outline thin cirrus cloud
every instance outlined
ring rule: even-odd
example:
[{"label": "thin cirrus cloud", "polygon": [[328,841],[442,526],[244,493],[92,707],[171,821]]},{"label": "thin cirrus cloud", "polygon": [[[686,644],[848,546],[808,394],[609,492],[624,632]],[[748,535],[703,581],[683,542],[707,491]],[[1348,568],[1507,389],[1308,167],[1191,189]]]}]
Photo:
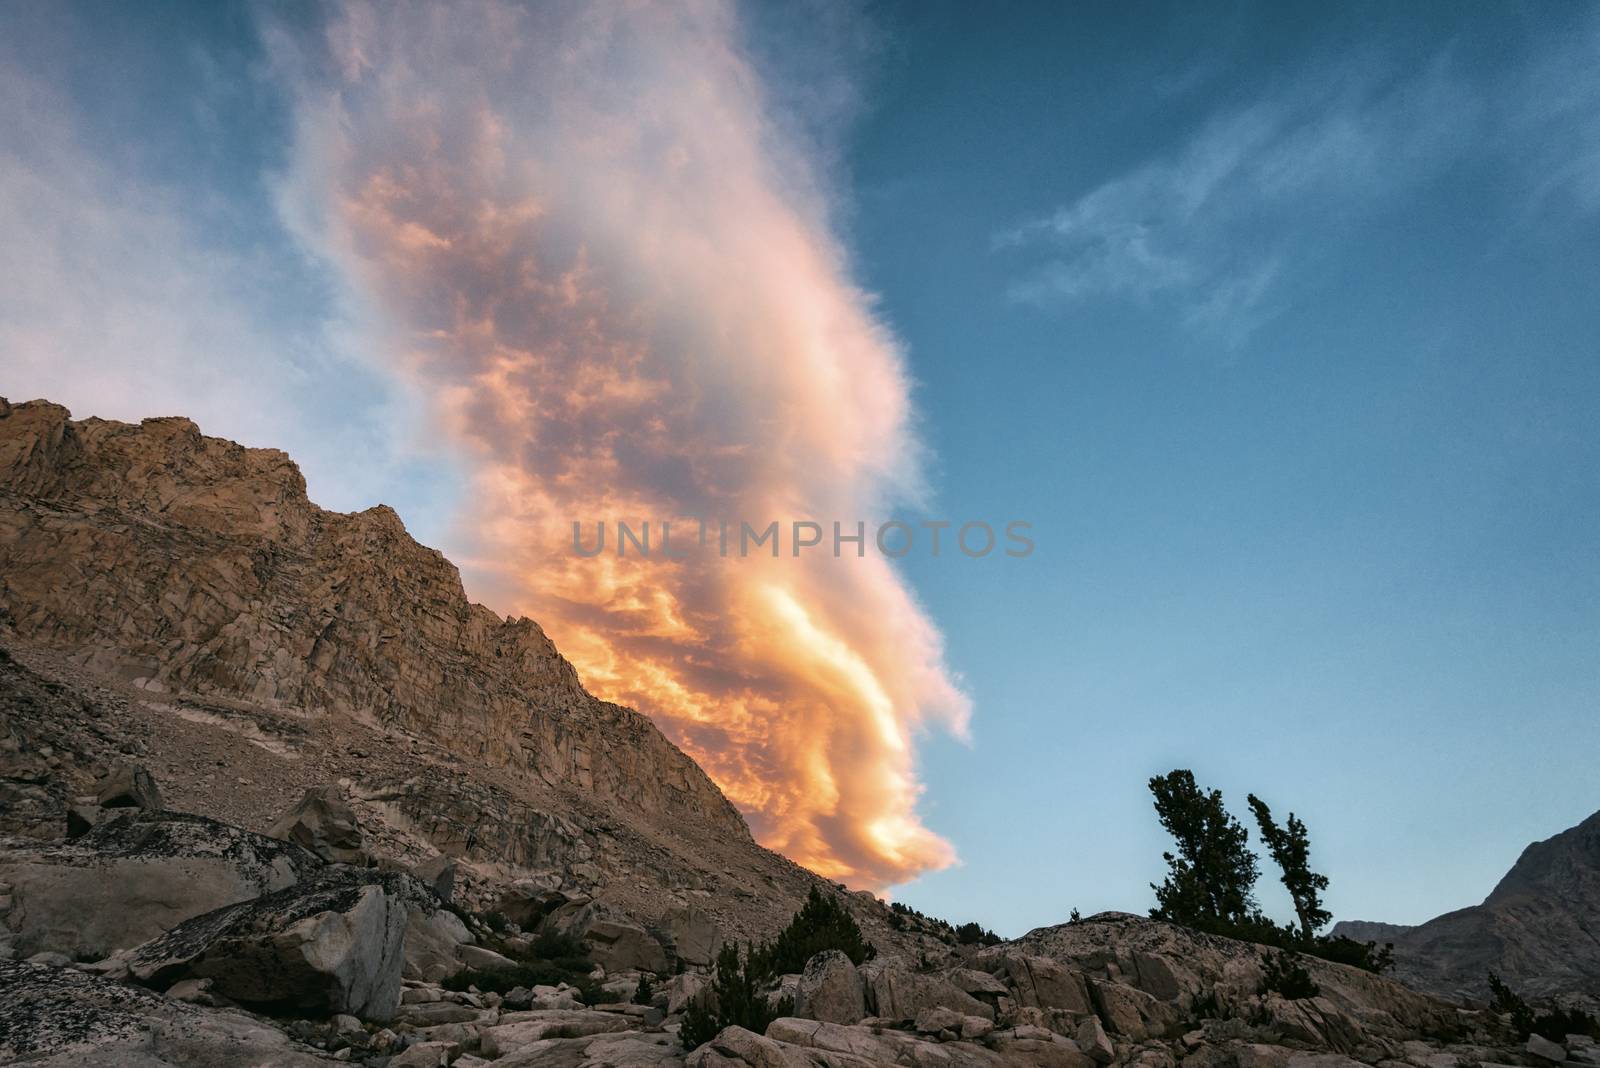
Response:
[{"label": "thin cirrus cloud", "polygon": [[746,810],[761,841],[832,877],[883,888],[954,860],[952,848],[920,822],[912,736],[927,725],[964,733],[969,703],[944,664],[941,636],[888,562],[870,555],[664,561],[573,554],[571,523],[683,519],[869,521],[922,492],[906,369],[896,341],[851,279],[813,160],[774,118],[730,7],[712,3],[619,9],[608,5],[523,7],[487,2],[452,8],[345,6],[313,41],[281,27],[268,31],[277,74],[291,87],[295,133],[280,199],[295,231],[344,278],[378,362],[430,398],[442,433],[474,472],[460,536],[470,583],[495,604],[537,617],[600,695],[644,709]]},{"label": "thin cirrus cloud", "polygon": [[1299,84],[1247,106],[1214,115],[1173,154],[1140,165],[1054,210],[995,237],[997,252],[1034,261],[1010,284],[1009,297],[1018,303],[1046,307],[1108,297],[1137,301],[1165,309],[1185,328],[1229,346],[1239,346],[1277,313],[1291,262],[1313,256],[1330,231],[1433,177],[1466,146],[1481,117],[1482,102],[1452,75],[1447,56],[1419,73],[1388,80],[1369,64],[1304,77]]}]

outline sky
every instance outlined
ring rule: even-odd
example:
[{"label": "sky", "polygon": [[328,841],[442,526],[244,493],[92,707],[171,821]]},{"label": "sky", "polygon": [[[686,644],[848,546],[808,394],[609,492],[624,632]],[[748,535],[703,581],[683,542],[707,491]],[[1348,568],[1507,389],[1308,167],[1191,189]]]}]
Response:
[{"label": "sky", "polygon": [[[1178,766],[1223,791],[1241,819],[1247,792],[1305,819],[1335,918],[1415,922],[1482,899],[1523,847],[1600,809],[1600,433],[1600,13],[1586,5],[891,5],[518,5],[23,5],[0,13],[0,395],[53,398],[82,418],[189,414],[208,432],[292,453],[319,504],[344,511],[389,502],[416,537],[456,559],[474,599],[540,620],[598,695],[638,706],[705,766],[769,844],[829,875],[1007,935],[1102,909],[1146,910],[1164,846],[1145,781]],[[880,554],[633,559],[572,553],[571,521],[738,519],[1030,523],[1030,555]],[[1268,870],[1262,905],[1290,918]]]}]

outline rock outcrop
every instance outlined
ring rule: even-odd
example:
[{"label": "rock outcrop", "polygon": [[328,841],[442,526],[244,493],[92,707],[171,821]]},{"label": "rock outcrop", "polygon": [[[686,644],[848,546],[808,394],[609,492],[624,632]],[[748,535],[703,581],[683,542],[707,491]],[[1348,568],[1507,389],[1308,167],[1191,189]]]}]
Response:
[{"label": "rock outcrop", "polygon": [[197,1007],[145,990],[101,979],[70,969],[0,960],[0,1063],[24,1063],[51,1068],[196,1068],[200,1066],[271,1065],[280,1068],[311,1068],[336,1062],[299,1043],[267,1022],[242,1013]]},{"label": "rock outcrop", "polygon": [[[666,909],[695,910],[727,937],[769,937],[821,879],[755,844],[742,818],[705,774],[643,715],[591,696],[536,622],[500,617],[467,600],[456,567],[409,536],[395,512],[381,505],[352,515],[328,512],[309,502],[301,473],[285,454],[206,437],[186,418],[156,418],[133,424],[73,418],[58,405],[39,401],[0,405],[0,686],[16,685],[15,701],[0,704],[0,831],[53,838],[69,815],[79,831],[98,820],[97,784],[114,765],[140,762],[163,783],[164,805],[213,813],[263,833],[310,788],[341,782],[365,832],[364,851],[416,865],[443,855],[458,862],[456,889],[472,905],[483,887],[537,874],[579,884],[637,924],[654,929]],[[313,849],[333,859],[357,859],[332,834],[302,826]],[[692,932],[679,925],[685,960],[708,954],[704,924]],[[864,920],[880,942],[895,941],[884,914]]]},{"label": "rock outcrop", "polygon": [[18,957],[53,951],[74,959],[96,959],[135,946],[205,912],[290,886],[321,863],[301,848],[197,815],[129,809],[69,842],[18,845],[0,852],[0,883],[9,886],[0,935]]},{"label": "rock outcrop", "polygon": [[131,974],[141,982],[163,988],[185,979],[210,980],[212,990],[231,1001],[247,1005],[321,1013],[344,1013],[381,1022],[390,1019],[398,1006],[404,963],[403,941],[408,919],[407,899],[423,898],[421,886],[408,887],[404,876],[375,874],[344,867],[333,867],[307,877],[291,887],[195,917],[137,948],[128,960]]}]

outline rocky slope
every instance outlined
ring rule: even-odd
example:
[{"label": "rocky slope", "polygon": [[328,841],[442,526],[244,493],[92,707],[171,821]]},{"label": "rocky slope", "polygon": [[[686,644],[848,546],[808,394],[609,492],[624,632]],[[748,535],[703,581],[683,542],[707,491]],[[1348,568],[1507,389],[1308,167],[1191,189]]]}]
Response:
[{"label": "rocky slope", "polygon": [[[116,759],[136,755],[164,782],[172,807],[214,814],[260,832],[308,786],[342,782],[388,854],[412,860],[442,852],[462,861],[466,894],[527,876],[575,885],[644,922],[675,906],[708,909],[731,936],[769,935],[795,909],[817,877],[754,843],[745,822],[704,773],[639,713],[594,698],[534,621],[501,618],[466,599],[456,567],[409,537],[394,511],[381,506],[347,516],[311,504],[301,474],[286,455],[205,436],[186,418],[157,418],[134,424],[74,419],[58,404],[0,402],[0,649],[0,694],[6,701],[8,823],[27,822],[18,805],[53,814]],[[894,939],[878,907],[863,919],[887,942]]]},{"label": "rocky slope", "polygon": [[1365,939],[1378,929],[1395,945],[1396,975],[1416,987],[1450,996],[1487,997],[1487,974],[1494,971],[1525,997],[1575,996],[1593,1004],[1600,1003],[1600,812],[1548,840],[1531,844],[1482,904],[1451,912],[1415,927],[1356,922],[1337,925],[1334,932]]}]

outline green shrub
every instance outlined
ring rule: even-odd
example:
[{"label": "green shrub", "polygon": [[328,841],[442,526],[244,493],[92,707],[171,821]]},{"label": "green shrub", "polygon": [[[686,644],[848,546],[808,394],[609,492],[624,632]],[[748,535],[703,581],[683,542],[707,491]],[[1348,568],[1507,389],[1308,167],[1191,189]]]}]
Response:
[{"label": "green shrub", "polygon": [[496,948],[512,959],[512,966],[487,969],[467,968],[445,979],[442,984],[448,990],[464,991],[471,987],[487,992],[505,993],[518,987],[567,984],[576,988],[584,1004],[597,1004],[607,999],[605,993],[590,976],[594,965],[583,953],[581,942],[560,936],[542,935],[520,954],[509,944],[496,940]]},{"label": "green shrub", "polygon": [[1298,954],[1282,951],[1265,953],[1262,961],[1264,974],[1259,993],[1276,993],[1289,1000],[1315,998],[1319,992],[1319,988],[1301,962]]},{"label": "green shrub", "polygon": [[648,974],[641,974],[635,991],[632,1000],[634,1004],[643,1005],[651,1005],[654,995],[654,989]]},{"label": "green shrub", "polygon": [[1532,1033],[1562,1044],[1568,1034],[1581,1034],[1600,1039],[1600,1020],[1582,1010],[1557,1007],[1542,1013],[1537,1013],[1493,972],[1487,976],[1492,995],[1490,1010],[1510,1016],[1512,1026],[1520,1039],[1527,1039]]},{"label": "green shrub", "polygon": [[763,992],[765,977],[757,971],[756,947],[749,947],[741,958],[738,945],[729,943],[719,951],[712,984],[711,1009],[692,1002],[686,1011],[679,1032],[680,1041],[686,1051],[690,1051],[710,1040],[725,1027],[738,1026],[763,1035],[772,1020],[792,1014],[792,1005],[787,998],[771,1005]]},{"label": "green shrub", "polygon": [[823,893],[813,886],[806,902],[772,943],[750,947],[750,967],[759,978],[766,979],[777,975],[801,972],[810,957],[825,950],[840,950],[857,966],[876,955],[876,948],[864,939],[858,925],[837,896]]}]

